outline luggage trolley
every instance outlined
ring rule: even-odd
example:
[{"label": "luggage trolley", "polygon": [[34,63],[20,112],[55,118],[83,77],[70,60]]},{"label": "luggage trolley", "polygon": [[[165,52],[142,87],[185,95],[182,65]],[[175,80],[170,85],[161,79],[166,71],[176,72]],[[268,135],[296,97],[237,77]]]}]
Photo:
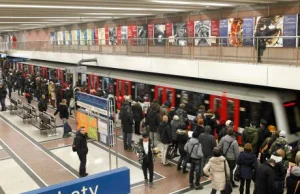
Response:
[{"label": "luggage trolley", "polygon": [[25,124],[27,119],[29,121],[32,123],[35,118],[36,121],[37,117],[37,112],[36,108],[29,104],[25,104],[27,105],[23,105],[22,114],[20,115],[23,120],[23,121]]},{"label": "luggage trolley", "polygon": [[21,106],[22,108],[22,104],[21,100],[14,97],[13,96],[10,100],[10,106],[8,107],[8,111],[9,110],[11,115],[17,112],[18,113],[20,109]]}]

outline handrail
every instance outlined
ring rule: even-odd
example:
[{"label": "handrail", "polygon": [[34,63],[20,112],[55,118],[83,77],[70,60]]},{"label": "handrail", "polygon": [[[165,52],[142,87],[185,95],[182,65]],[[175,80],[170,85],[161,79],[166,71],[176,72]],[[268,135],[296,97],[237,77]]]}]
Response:
[{"label": "handrail", "polygon": [[244,62],[256,64],[261,60],[265,63],[270,63],[292,65],[298,65],[300,51],[297,43],[300,41],[300,36],[259,36],[261,37],[250,36],[236,37],[180,37],[158,38],[145,38],[117,39],[117,37],[106,39],[82,40],[43,41],[17,42],[6,42],[0,43],[0,50],[5,51],[21,50],[28,51],[60,52],[63,53],[78,53],[109,54],[139,56],[149,56],[169,58],[171,57],[178,58],[211,60],[223,62],[230,61]]}]

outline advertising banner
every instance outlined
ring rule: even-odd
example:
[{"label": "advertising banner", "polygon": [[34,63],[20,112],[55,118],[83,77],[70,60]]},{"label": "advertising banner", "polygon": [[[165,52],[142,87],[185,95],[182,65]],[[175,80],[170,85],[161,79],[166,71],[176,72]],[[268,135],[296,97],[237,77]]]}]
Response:
[{"label": "advertising banner", "polygon": [[[279,16],[265,17],[258,17],[256,18],[255,35],[257,37],[264,36],[271,36],[271,38],[260,39],[262,40],[260,44],[265,47],[282,47],[283,45],[283,39],[278,36],[283,36],[283,16],[277,15]],[[256,40],[255,43],[257,42]]]},{"label": "advertising banner", "polygon": [[70,36],[69,31],[65,31],[65,44],[68,45],[69,45],[70,41]]},{"label": "advertising banner", "polygon": [[173,32],[172,36],[173,36],[175,40],[174,45],[185,46],[187,45],[188,41],[187,36],[188,38],[187,27],[187,23],[183,22],[178,22],[180,23],[173,23]]},{"label": "advertising banner", "polygon": [[229,37],[228,41],[230,46],[242,46],[243,44],[243,19],[241,18],[232,18],[228,20],[228,33]]},{"label": "advertising banner", "polygon": [[62,32],[61,31],[57,33],[58,41],[58,45],[61,45],[62,43]]},{"label": "advertising banner", "polygon": [[99,44],[99,37],[98,30],[96,27],[94,30],[94,44],[97,45]]},{"label": "advertising banner", "polygon": [[56,31],[54,34],[55,40],[54,38],[55,41],[56,46],[58,43],[58,33]]},{"label": "advertising banner", "polygon": [[91,29],[87,29],[87,45],[92,45],[92,33]]},{"label": "advertising banner", "polygon": [[210,39],[211,34],[211,21],[207,20],[205,21],[196,21],[194,22],[195,42],[195,46],[211,46],[212,41],[211,40],[213,39]]},{"label": "advertising banner", "polygon": [[134,25],[132,27],[132,34],[133,38],[131,44],[132,44],[136,45],[138,36],[138,32],[137,27],[138,26]]},{"label": "advertising banner", "polygon": [[153,39],[154,35],[154,28],[153,24],[149,24],[148,27],[148,35],[149,43],[153,41],[150,41]]},{"label": "advertising banner", "polygon": [[218,37],[220,36],[220,30],[219,29],[220,25],[220,21],[218,20],[212,20],[211,23],[211,36]]},{"label": "advertising banner", "polygon": [[126,45],[128,44],[128,26],[122,26],[121,29],[120,36],[121,40],[121,44]]},{"label": "advertising banner", "polygon": [[105,38],[106,40],[106,35],[105,28],[99,28],[98,30],[98,34],[99,44],[101,45],[105,45],[106,43]]},{"label": "advertising banner", "polygon": [[220,35],[221,39],[220,42],[223,46],[227,46],[228,36],[228,19],[222,19],[224,20],[220,20]]},{"label": "advertising banner", "polygon": [[138,45],[146,45],[148,36],[148,28],[147,24],[143,24],[145,25],[139,25],[138,28]]},{"label": "advertising banner", "polygon": [[166,23],[166,38],[168,38],[173,35],[173,24],[171,23]]},{"label": "advertising banner", "polygon": [[50,32],[50,43],[51,45],[55,44],[55,32]]},{"label": "advertising banner", "polygon": [[117,44],[120,45],[121,45],[122,41],[121,32],[121,27],[120,26],[116,27],[117,29]]},{"label": "advertising banner", "polygon": [[84,31],[84,45],[88,45],[88,31],[86,28]]},{"label": "advertising banner", "polygon": [[154,24],[154,45],[166,45],[166,25],[164,24]]},{"label": "advertising banner", "polygon": [[81,30],[77,30],[77,41],[79,46],[81,43],[80,39],[81,41]]},{"label": "advertising banner", "polygon": [[116,27],[110,27],[109,30],[109,45],[116,45],[117,43],[117,34]]},{"label": "advertising banner", "polygon": [[77,30],[73,30],[71,31],[72,37],[72,43],[73,45],[77,45],[78,41],[77,43]]},{"label": "advertising banner", "polygon": [[84,33],[85,35],[85,30],[81,30],[80,33],[80,45],[85,45],[85,36]]},{"label": "advertising banner", "polygon": [[66,38],[65,31],[60,32],[62,33],[62,44],[65,45],[66,45]]},{"label": "advertising banner", "polygon": [[[285,15],[283,21],[283,36],[296,36],[297,34],[297,15]],[[283,41],[283,47],[296,47],[296,38],[284,38]]]},{"label": "advertising banner", "polygon": [[105,40],[104,38],[106,45],[109,45],[110,40],[109,39],[109,29],[107,26],[105,29]]},{"label": "advertising banner", "polygon": [[69,31],[69,44],[72,45],[73,36],[72,31]]},{"label": "advertising banner", "polygon": [[248,18],[244,18],[243,21],[244,19],[243,28],[243,45],[246,46],[253,46],[253,38],[250,38],[254,36],[254,18],[252,17]]}]

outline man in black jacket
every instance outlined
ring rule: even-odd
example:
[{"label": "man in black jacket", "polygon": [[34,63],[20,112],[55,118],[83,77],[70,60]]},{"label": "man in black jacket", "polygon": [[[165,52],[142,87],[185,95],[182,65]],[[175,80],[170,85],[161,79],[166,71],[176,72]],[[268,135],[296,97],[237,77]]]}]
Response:
[{"label": "man in black jacket", "polygon": [[172,131],[170,126],[168,122],[168,116],[165,115],[164,117],[163,115],[163,119],[159,126],[158,131],[158,132],[160,136],[161,141],[163,145],[162,148],[162,154],[161,158],[163,166],[164,165],[169,165],[169,162],[166,157],[167,153],[168,146],[172,143]]},{"label": "man in black jacket", "polygon": [[275,174],[274,167],[276,164],[274,160],[273,159],[269,159],[269,160],[259,166],[258,167],[256,172],[255,181],[255,187],[254,194],[273,194],[275,193],[274,188],[274,184]]},{"label": "man in black jacket", "polygon": [[39,102],[38,107],[39,111],[42,112],[46,112],[47,110],[47,104],[45,95],[43,93],[42,97]]},{"label": "man in black jacket", "polygon": [[4,82],[0,82],[0,95],[1,109],[2,107],[1,111],[5,111],[6,109],[5,101],[7,93],[7,91],[3,83]]},{"label": "man in black jacket", "polygon": [[77,131],[75,139],[75,145],[78,156],[80,160],[80,162],[79,173],[80,177],[85,177],[89,174],[87,173],[86,172],[86,165],[87,161],[86,157],[88,153],[87,140],[87,134],[84,126],[83,126]]},{"label": "man in black jacket", "polygon": [[142,107],[140,104],[140,100],[139,102],[134,102],[136,103],[132,106],[133,118],[135,122],[135,134],[139,135],[141,134],[140,131],[140,124],[144,116],[143,114]]},{"label": "man in black jacket", "polygon": [[133,116],[132,109],[130,105],[128,100],[125,100],[123,105],[122,106],[119,114],[119,118],[121,121],[123,133],[123,136],[124,150],[131,151],[132,151],[132,145],[131,147],[132,139],[132,134]]},{"label": "man in black jacket", "polygon": [[159,114],[159,113],[156,106],[153,105],[149,111],[148,110],[147,115],[145,125],[149,126],[150,138],[151,139],[153,140],[153,144],[155,148],[157,146],[158,136],[158,127],[160,123]]},{"label": "man in black jacket", "polygon": [[258,130],[258,137],[259,135],[257,145],[256,155],[258,155],[259,151],[260,148],[265,140],[269,137],[271,137],[272,134],[267,127],[267,121],[263,119],[261,119],[260,122],[260,128]]}]

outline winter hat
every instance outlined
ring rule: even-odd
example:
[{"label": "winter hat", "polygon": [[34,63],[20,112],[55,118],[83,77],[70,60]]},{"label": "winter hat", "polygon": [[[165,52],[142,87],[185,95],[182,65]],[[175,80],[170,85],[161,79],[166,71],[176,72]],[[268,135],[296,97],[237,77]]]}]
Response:
[{"label": "winter hat", "polygon": [[291,174],[292,174],[297,177],[300,177],[300,167],[296,166],[294,166],[293,168],[292,166]]},{"label": "winter hat", "polygon": [[174,115],[173,120],[177,120],[175,121],[179,120],[179,117],[177,115]]},{"label": "winter hat", "polygon": [[262,125],[266,126],[267,125],[267,121],[265,119],[261,119],[260,122]]},{"label": "winter hat", "polygon": [[167,107],[169,107],[169,102],[167,101],[163,104]]},{"label": "winter hat", "polygon": [[283,131],[282,130],[279,134],[279,137],[281,137],[285,138],[286,137],[286,133]]},{"label": "winter hat", "polygon": [[226,126],[229,126],[230,125],[232,121],[231,120],[227,120],[225,123]]}]

